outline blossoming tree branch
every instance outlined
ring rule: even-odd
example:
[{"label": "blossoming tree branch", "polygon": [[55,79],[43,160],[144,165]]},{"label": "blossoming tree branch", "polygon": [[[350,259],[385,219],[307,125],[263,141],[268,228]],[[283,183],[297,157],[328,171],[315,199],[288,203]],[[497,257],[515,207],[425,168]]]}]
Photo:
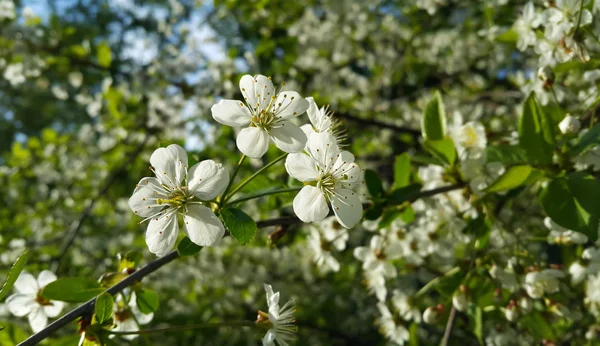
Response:
[{"label": "blossoming tree branch", "polygon": [[0,345],[249,345],[277,346],[300,345],[596,345],[600,332],[600,202],[600,125],[598,121],[600,66],[600,1],[560,0],[543,3],[501,0],[466,5],[459,1],[416,0],[404,2],[326,1],[187,1],[150,2],[85,0],[76,5],[0,0],[2,116],[0,120],[0,231]]}]

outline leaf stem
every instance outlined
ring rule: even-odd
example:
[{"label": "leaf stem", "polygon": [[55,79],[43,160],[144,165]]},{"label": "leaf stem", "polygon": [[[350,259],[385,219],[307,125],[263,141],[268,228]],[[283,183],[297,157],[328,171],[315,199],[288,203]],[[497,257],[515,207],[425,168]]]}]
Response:
[{"label": "leaf stem", "polygon": [[280,189],[270,190],[255,194],[246,196],[238,199],[236,199],[227,203],[227,205],[231,205],[242,202],[269,195],[277,194],[280,193],[293,192],[301,190],[304,187],[303,186],[297,187],[296,187]]},{"label": "leaf stem", "polygon": [[136,331],[106,331],[106,333],[114,335],[139,335],[159,333],[168,332],[183,331],[199,329],[215,328],[228,327],[254,327],[256,326],[255,322],[249,321],[233,321],[229,322],[214,323],[200,324],[194,324],[177,326],[161,328],[140,330]]},{"label": "leaf stem", "polygon": [[433,279],[424,286],[416,293],[414,297],[418,297],[424,294],[441,280],[442,278],[454,275],[460,271],[460,266],[459,268],[458,266],[453,268],[446,272],[443,276],[439,276]]},{"label": "leaf stem", "polygon": [[226,196],[224,198],[222,203],[225,204],[225,202],[229,199],[251,181],[276,163],[280,161],[285,158],[288,154],[289,153],[284,153],[284,154],[267,164],[250,176],[243,181],[237,186]]},{"label": "leaf stem", "polygon": [[242,164],[246,157],[246,156],[247,155],[243,154],[240,159],[231,176],[228,184],[225,190],[222,195],[222,198],[219,204],[219,205],[223,205],[225,201],[225,197],[230,189],[239,170]]}]

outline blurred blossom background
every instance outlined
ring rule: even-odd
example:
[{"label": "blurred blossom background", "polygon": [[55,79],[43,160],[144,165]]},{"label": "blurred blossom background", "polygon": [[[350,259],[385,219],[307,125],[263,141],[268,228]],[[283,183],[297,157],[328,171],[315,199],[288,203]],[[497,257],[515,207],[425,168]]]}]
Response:
[{"label": "blurred blossom background", "polygon": [[[329,106],[347,130],[347,147],[361,167],[377,171],[386,189],[393,185],[395,157],[406,152],[415,157],[409,176],[429,188],[442,187],[443,174],[424,157],[420,144],[422,111],[436,89],[443,94],[450,132],[458,146],[471,147],[470,133],[485,144],[514,144],[522,103],[531,91],[536,91],[539,103],[558,111],[552,91],[566,112],[592,106],[600,77],[597,39],[571,43],[563,35],[536,30],[547,6],[536,2],[531,15],[525,1],[389,0],[210,0],[0,0],[0,279],[25,248],[31,253],[26,270],[35,275],[47,268],[60,277],[98,277],[119,268],[118,254],[136,250],[144,254],[142,265],[155,259],[143,240],[146,227],[126,204],[140,178],[151,175],[148,159],[155,149],[175,143],[183,146],[195,161],[213,159],[232,171],[241,156],[235,145],[236,130],[213,121],[210,108],[221,99],[242,99],[238,81],[245,74],[270,76],[275,85],[314,98],[318,105]],[[470,238],[462,232],[468,220],[482,210],[458,192],[452,198],[417,200],[411,212],[382,227],[369,218],[339,237],[339,225],[332,218],[316,224],[261,228],[250,245],[242,246],[229,236],[193,257],[182,258],[144,279],[144,285],[159,293],[160,305],[149,327],[256,319],[257,310],[267,310],[263,283],[271,284],[283,302],[296,298],[297,345],[428,345],[438,343],[444,332],[450,302],[443,292],[430,292],[416,300],[411,297],[431,279],[442,275],[467,257]],[[532,256],[531,265],[550,262],[557,250],[544,241],[522,245],[520,231],[544,239],[549,233],[541,206],[531,204],[535,194],[525,192],[498,213],[504,224],[492,228],[488,249],[498,257],[484,259],[487,266],[510,267],[513,245]],[[477,327],[467,314],[458,318],[451,345],[499,345],[536,344],[547,336],[504,318],[505,301]],[[263,334],[247,328],[225,327],[146,335],[115,344],[144,345],[258,345]],[[384,278],[372,278],[363,268],[365,248],[373,247],[375,234],[395,238],[399,248],[389,260],[395,270]],[[583,300],[583,285],[562,301],[565,308],[584,315],[555,325],[558,344],[581,337],[594,325],[598,310],[579,310],[569,300],[576,291]],[[266,197],[245,205],[245,211],[258,221],[292,214],[293,192]],[[16,318],[0,303],[0,345],[14,345],[33,333],[26,318]],[[461,168],[475,191],[503,172],[502,164],[471,167],[471,160]],[[288,176],[282,163],[244,188],[245,194],[269,186],[288,187]],[[79,340],[76,323],[55,332],[46,345],[75,345]],[[238,176],[245,177],[281,154],[273,145],[262,159],[247,160]],[[445,303],[445,316],[439,324],[422,322],[425,309]],[[479,274],[490,300],[502,284],[484,270]],[[546,66],[559,76],[551,92],[538,77],[538,68]],[[588,1],[584,8],[595,17],[584,32],[598,33],[598,1]],[[574,250],[562,264],[576,262],[581,255]],[[597,159],[587,158],[582,167],[596,167]],[[461,127],[468,122],[477,122],[471,130]],[[285,235],[273,241],[272,232]],[[561,338],[571,327],[575,334]],[[77,306],[69,303],[63,313]],[[305,115],[298,124],[309,122]]]}]

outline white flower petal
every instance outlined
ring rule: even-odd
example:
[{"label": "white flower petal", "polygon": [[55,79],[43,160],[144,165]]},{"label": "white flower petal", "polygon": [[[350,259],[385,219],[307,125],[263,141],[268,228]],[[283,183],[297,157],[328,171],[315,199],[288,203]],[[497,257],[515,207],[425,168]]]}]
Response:
[{"label": "white flower petal", "polygon": [[280,121],[277,127],[272,128],[270,132],[271,138],[276,146],[284,152],[293,153],[301,152],[304,148],[307,140],[305,133],[296,125],[287,120],[285,121]]},{"label": "white flower petal", "polygon": [[174,246],[177,239],[179,227],[176,216],[177,214],[175,210],[173,210],[150,220],[146,233],[145,239],[150,251],[160,257],[166,255]]},{"label": "white flower petal", "polygon": [[293,201],[293,208],[298,218],[304,222],[321,221],[329,214],[329,208],[326,200],[320,189],[316,187],[307,185],[303,187]]},{"label": "white flower petal", "polygon": [[187,154],[184,148],[176,144],[172,144],[165,148],[159,148],[154,151],[150,158],[150,162],[155,171],[158,179],[165,184],[169,186],[181,186],[181,183],[187,172],[187,167],[188,163]]},{"label": "white flower petal", "polygon": [[35,294],[24,294],[18,293],[12,295],[7,298],[6,302],[6,306],[9,312],[15,316],[20,317],[24,316],[28,314],[38,305],[35,301]]},{"label": "white flower petal", "polygon": [[313,181],[317,180],[318,174],[316,163],[312,158],[305,154],[301,153],[294,153],[296,154],[291,154],[286,157],[285,166],[286,170],[290,176],[302,182]]},{"label": "white flower petal", "polygon": [[264,130],[256,127],[248,127],[241,130],[238,135],[236,141],[237,146],[240,151],[247,156],[251,158],[261,158],[265,154],[268,149],[269,141],[269,137],[268,133]]},{"label": "white flower petal", "polygon": [[43,329],[47,326],[48,318],[41,307],[40,307],[33,309],[29,315],[28,316],[28,320],[31,327],[34,333],[37,333]]},{"label": "white flower petal", "polygon": [[263,75],[257,75],[253,77],[249,75],[244,75],[240,81],[240,89],[245,100],[249,106],[255,110],[262,110],[266,109],[275,93],[275,89],[271,80],[267,77]]},{"label": "white flower petal", "polygon": [[275,342],[276,336],[276,332],[271,329],[267,331],[267,332],[263,338],[262,341],[263,346],[276,346]]},{"label": "white flower petal", "polygon": [[[113,329],[114,331],[129,332],[135,332],[139,330],[139,328],[137,324],[133,318],[128,318],[128,319],[116,323],[116,327]],[[128,335],[120,335],[120,338],[121,337],[128,340],[133,340],[139,336],[136,334],[130,334]]]},{"label": "white flower petal", "polygon": [[207,201],[211,200],[222,194],[226,188],[229,181],[229,173],[222,165],[212,160],[205,160],[196,164],[189,170],[188,181],[188,186],[189,192],[193,194],[200,199]]},{"label": "white flower petal", "polygon": [[39,275],[37,280],[38,286],[40,289],[45,287],[45,286],[51,282],[56,281],[57,279],[56,275],[51,271],[47,270],[43,270]]},{"label": "white flower petal", "polygon": [[273,113],[278,116],[284,119],[288,119],[293,117],[298,116],[306,112],[309,107],[309,102],[305,99],[300,96],[300,94],[294,91],[285,91],[279,93],[273,105]]},{"label": "white flower petal", "polygon": [[338,158],[339,149],[334,136],[328,132],[322,133],[315,133],[308,138],[306,145],[306,150],[309,154],[312,157],[316,160],[322,168],[334,166],[333,165]]},{"label": "white flower petal", "polygon": [[44,312],[48,317],[53,318],[58,316],[61,312],[64,307],[64,302],[58,301],[50,301],[50,305],[44,305],[43,308]]},{"label": "white flower petal", "polygon": [[161,182],[157,178],[145,177],[140,180],[128,202],[130,209],[137,215],[143,217],[148,217],[156,214],[166,207],[163,205],[159,205],[156,200],[159,198],[167,199],[168,198],[166,193],[162,193],[162,191],[166,191],[160,186]]},{"label": "white flower petal", "polygon": [[211,108],[212,117],[218,122],[222,124],[234,127],[240,127],[248,125],[250,122],[251,113],[247,107],[243,102],[234,100],[222,100],[215,104]]},{"label": "white flower petal", "polygon": [[362,218],[362,204],[357,194],[351,190],[345,189],[335,189],[335,195],[331,197],[332,208],[340,224],[346,228],[353,228]]},{"label": "white flower petal", "polygon": [[320,111],[313,97],[308,97],[305,99],[309,102],[309,106],[306,112],[310,121],[312,125],[312,126],[317,127],[320,121],[319,122]]},{"label": "white flower petal", "polygon": [[216,244],[223,236],[225,232],[224,227],[219,218],[208,208],[202,205],[196,204],[188,205],[188,210],[184,217],[184,230],[186,234],[192,242],[200,246],[211,246]]},{"label": "white flower petal", "polygon": [[372,251],[370,248],[366,247],[358,247],[353,250],[354,257],[361,261],[365,261],[368,256],[368,254]]},{"label": "white flower petal", "polygon": [[311,124],[305,124],[301,126],[300,127],[300,128],[305,134],[307,138],[311,136],[313,133],[317,133]]},{"label": "white flower petal", "polygon": [[14,286],[19,293],[26,294],[31,294],[35,295],[40,288],[38,285],[37,281],[34,276],[24,270],[19,276],[15,282]]}]

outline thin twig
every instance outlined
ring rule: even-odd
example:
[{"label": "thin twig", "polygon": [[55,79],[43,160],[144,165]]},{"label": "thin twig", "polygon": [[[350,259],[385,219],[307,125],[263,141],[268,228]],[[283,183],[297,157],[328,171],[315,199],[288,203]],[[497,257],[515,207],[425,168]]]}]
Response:
[{"label": "thin twig", "polygon": [[440,346],[447,346],[448,344],[451,333],[453,327],[456,314],[456,310],[454,306],[452,306],[449,317],[447,323],[443,338],[440,344]]},{"label": "thin twig", "polygon": [[381,128],[390,129],[396,132],[401,133],[407,133],[411,135],[416,138],[421,136],[421,130],[400,126],[393,124],[371,119],[367,119],[354,116],[346,113],[342,113],[336,112],[335,115],[341,119],[347,120],[359,124]]}]

